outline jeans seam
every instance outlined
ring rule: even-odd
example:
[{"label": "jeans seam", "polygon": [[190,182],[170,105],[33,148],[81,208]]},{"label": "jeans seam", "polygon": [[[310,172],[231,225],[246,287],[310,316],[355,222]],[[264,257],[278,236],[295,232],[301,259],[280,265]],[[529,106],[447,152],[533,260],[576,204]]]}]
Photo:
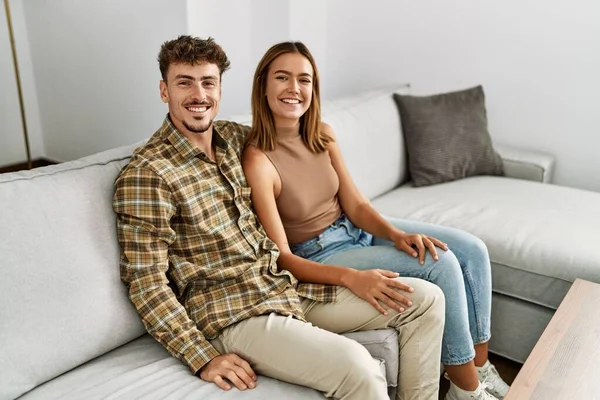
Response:
[{"label": "jeans seam", "polygon": [[474,290],[473,279],[472,275],[468,269],[462,269],[461,265],[462,272],[465,277],[470,290],[474,308],[474,314],[476,329],[477,338],[473,338],[473,342],[484,343],[480,341],[484,336],[483,327],[483,323],[481,319],[480,310],[481,303],[476,291]]},{"label": "jeans seam", "polygon": [[[448,356],[446,359],[441,360],[444,365],[461,365],[473,360],[475,356],[475,352],[472,346],[467,346],[459,353],[466,353],[470,355],[465,357],[456,358],[456,352],[450,350],[454,348],[452,348],[447,345],[443,339],[442,344]],[[430,282],[435,284],[434,282],[442,272],[441,268],[432,268],[429,273],[424,275],[425,277],[424,279]],[[442,256],[437,262],[441,262],[443,257],[445,257],[451,252],[445,252]],[[461,265],[461,275],[468,271],[463,270]],[[470,329],[466,329],[469,331],[469,337],[470,335]],[[437,274],[433,275],[436,270]],[[478,321],[478,318],[475,320]],[[473,340],[472,338],[469,339]]]}]

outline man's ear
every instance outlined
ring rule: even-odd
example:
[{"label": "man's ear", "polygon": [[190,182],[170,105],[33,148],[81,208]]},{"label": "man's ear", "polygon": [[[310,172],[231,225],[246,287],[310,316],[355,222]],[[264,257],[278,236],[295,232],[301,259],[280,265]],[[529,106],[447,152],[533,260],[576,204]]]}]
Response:
[{"label": "man's ear", "polygon": [[167,86],[166,82],[163,80],[161,80],[159,86],[161,99],[164,103],[168,103],[169,99],[168,93]]}]

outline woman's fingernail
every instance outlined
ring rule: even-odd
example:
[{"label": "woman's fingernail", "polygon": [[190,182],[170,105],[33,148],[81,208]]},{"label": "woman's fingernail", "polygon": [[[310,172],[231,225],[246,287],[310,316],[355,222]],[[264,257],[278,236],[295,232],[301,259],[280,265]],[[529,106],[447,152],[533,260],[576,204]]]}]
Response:
[{"label": "woman's fingernail", "polygon": [[403,312],[406,310],[404,308],[400,308],[399,311],[399,312]]}]

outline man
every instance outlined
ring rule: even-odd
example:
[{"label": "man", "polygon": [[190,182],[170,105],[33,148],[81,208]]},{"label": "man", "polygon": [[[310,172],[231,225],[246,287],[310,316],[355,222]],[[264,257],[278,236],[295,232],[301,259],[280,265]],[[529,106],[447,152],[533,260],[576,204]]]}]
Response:
[{"label": "man", "polygon": [[385,378],[365,348],[359,344],[335,333],[392,327],[400,332],[401,364],[399,398],[437,399],[444,306],[443,294],[436,286],[417,279],[394,279],[396,275],[382,271],[380,291],[376,295],[386,307],[385,315],[348,290],[337,286],[299,283],[290,273],[277,268],[278,249],[267,237],[252,211],[250,196],[239,157],[249,128],[232,122],[214,121],[219,109],[222,73],[230,67],[225,52],[212,40],[182,36],[162,45],[158,59],[161,72],[160,95],[170,110],[161,127],[145,145],[136,150],[116,181],[113,206],[116,213],[121,250],[121,277],[147,329],[172,355],[188,365],[193,374],[228,391],[232,385],[242,390],[255,388],[257,373],[317,389],[330,397],[361,400],[387,398]]}]

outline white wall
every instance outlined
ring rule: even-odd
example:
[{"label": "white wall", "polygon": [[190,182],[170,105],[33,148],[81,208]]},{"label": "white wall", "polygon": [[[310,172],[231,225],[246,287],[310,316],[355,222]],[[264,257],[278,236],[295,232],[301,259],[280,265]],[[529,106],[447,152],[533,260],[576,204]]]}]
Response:
[{"label": "white wall", "polygon": [[[8,29],[4,6],[4,1],[0,5],[0,166],[27,161],[27,156],[24,135],[21,119],[21,114]],[[22,88],[31,156],[37,158],[44,155],[42,135],[39,117],[39,113],[31,60],[29,50],[29,45],[23,12],[22,3],[11,1],[10,7]]]},{"label": "white wall", "polygon": [[289,40],[301,40],[310,47],[316,58],[321,60],[319,67],[322,74],[326,64],[325,40],[327,29],[327,5],[321,0],[256,0],[250,1],[228,0],[188,0],[188,26],[190,34],[201,37],[212,36],[225,50],[231,62],[231,68],[223,77],[223,90],[219,118],[249,114],[251,112],[250,103],[252,81],[256,66],[268,48],[279,42]]},{"label": "white wall", "polygon": [[327,85],[324,85],[323,79],[327,82],[328,70],[328,39],[329,34],[328,19],[329,18],[327,1],[317,0],[290,0],[289,24],[290,26],[290,40],[301,41],[307,46],[315,59],[321,80],[321,97],[326,98],[330,96]]},{"label": "white wall", "polygon": [[174,0],[53,0],[27,0],[24,4],[47,155],[64,161],[149,137],[159,125],[167,110],[158,97],[159,74],[156,59],[161,42],[186,32],[203,37],[212,36],[225,48],[233,67],[224,76],[220,117],[250,113],[250,91],[253,73],[259,59],[270,45],[283,40],[303,40],[314,54],[321,71],[324,97],[332,98],[410,81],[415,94],[437,93],[482,84],[486,92],[490,130],[494,141],[550,152],[558,159],[555,183],[600,191],[600,157],[596,156],[600,147],[600,103],[595,99],[600,87],[600,4],[590,0],[574,0],[569,3],[542,0],[470,1],[423,0],[417,3],[404,0],[380,0],[372,2],[353,0]]},{"label": "white wall", "polygon": [[600,3],[593,0],[575,0],[568,2],[535,0],[467,1],[424,0],[418,1],[382,0],[369,2],[328,0],[327,73],[325,84],[331,96],[355,93],[388,84],[410,82],[415,94],[427,94],[459,89],[478,84],[484,85],[491,134],[495,141],[545,151],[555,155],[558,160],[554,183],[600,191],[600,100]]},{"label": "white wall", "polygon": [[159,126],[167,111],[166,107],[160,100],[158,88],[160,75],[156,59],[161,43],[187,31],[185,0],[52,0],[28,0],[23,2],[35,75],[47,156],[59,160],[70,160],[114,147],[133,143],[150,136]]},{"label": "white wall", "polygon": [[250,1],[228,0],[188,0],[188,28],[190,34],[203,38],[211,36],[222,46],[231,62],[231,69],[223,75],[221,100],[219,118],[250,113],[250,104],[252,81],[255,69],[261,57],[269,47],[277,42],[289,39],[289,0],[256,0]]}]

